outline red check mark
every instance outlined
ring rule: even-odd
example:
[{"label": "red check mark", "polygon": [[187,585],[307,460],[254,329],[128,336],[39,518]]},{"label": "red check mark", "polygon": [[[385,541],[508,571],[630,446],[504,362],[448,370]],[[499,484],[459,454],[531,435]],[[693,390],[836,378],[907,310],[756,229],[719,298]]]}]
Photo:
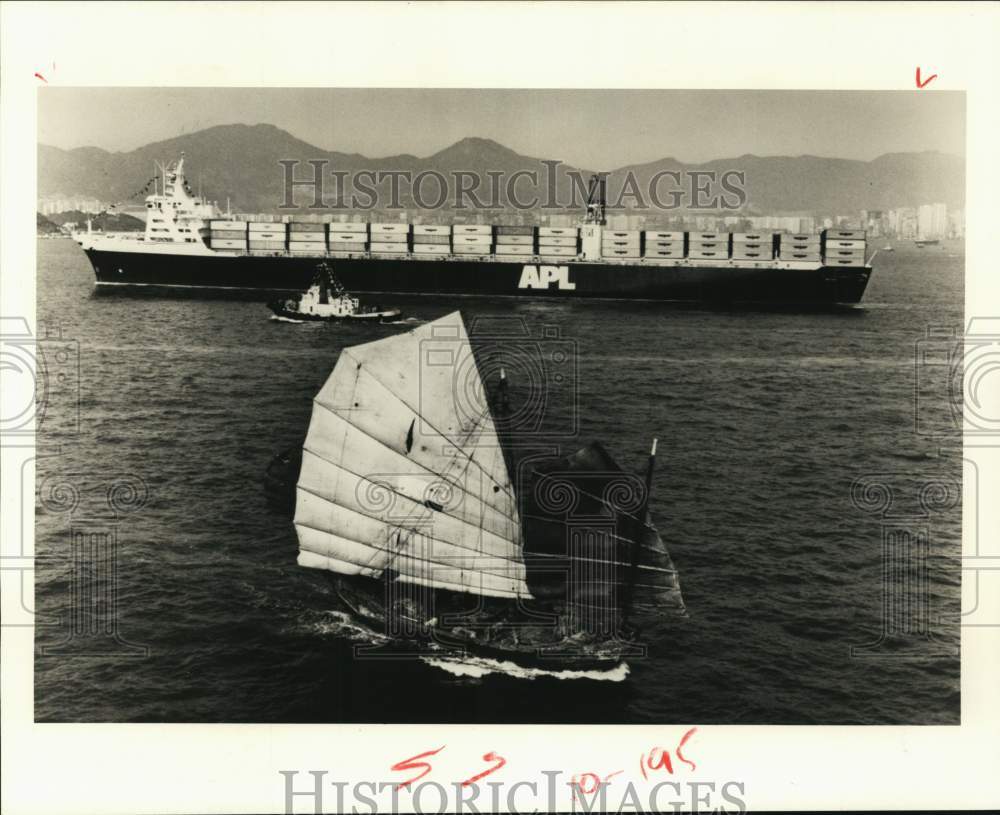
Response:
[{"label": "red check mark", "polygon": [[933,74],[925,80],[921,81],[921,71],[919,66],[917,66],[916,71],[916,85],[919,90],[923,88],[932,81],[939,75]]}]

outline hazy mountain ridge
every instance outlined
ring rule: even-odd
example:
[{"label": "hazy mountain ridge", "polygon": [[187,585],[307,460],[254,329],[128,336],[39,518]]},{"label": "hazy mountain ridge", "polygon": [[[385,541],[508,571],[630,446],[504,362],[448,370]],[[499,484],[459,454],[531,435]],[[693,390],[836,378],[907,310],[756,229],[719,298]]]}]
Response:
[{"label": "hazy mountain ridge", "polygon": [[[501,171],[508,177],[518,170],[539,173],[538,194],[544,199],[548,168],[542,159],[522,155],[490,139],[468,137],[424,159],[406,154],[376,158],[319,149],[272,125],[222,125],[149,144],[132,151],[112,153],[92,146],[68,150],[42,145],[38,147],[39,196],[59,194],[93,196],[106,201],[142,201],[136,194],[154,174],[154,160],[171,160],[186,153],[189,185],[223,205],[228,195],[235,210],[275,212],[284,195],[281,159],[300,159],[295,178],[312,178],[309,159],[326,159],[329,171],[436,171],[447,175],[462,169],[479,177],[478,197],[485,202],[491,199],[488,171]],[[609,176],[609,201],[614,202],[629,171],[635,176],[644,195],[656,173],[704,170],[744,172],[751,209],[764,213],[790,212],[849,213],[862,209],[884,209],[940,201],[951,207],[964,207],[965,159],[937,152],[887,154],[868,162],[806,155],[762,157],[750,155],[690,165],[671,158],[617,168]],[[563,165],[558,170],[556,186],[561,200],[570,199],[570,171],[587,176],[593,170]],[[438,183],[429,179],[422,188],[425,201],[438,197]],[[295,195],[300,207],[312,203],[308,189],[299,187]],[[325,180],[325,194],[332,203],[335,187],[329,174]],[[525,199],[529,184],[522,181],[517,194]],[[661,182],[661,197],[667,201],[668,181]],[[388,201],[388,182],[377,186]],[[403,205],[412,204],[403,185]]]}]

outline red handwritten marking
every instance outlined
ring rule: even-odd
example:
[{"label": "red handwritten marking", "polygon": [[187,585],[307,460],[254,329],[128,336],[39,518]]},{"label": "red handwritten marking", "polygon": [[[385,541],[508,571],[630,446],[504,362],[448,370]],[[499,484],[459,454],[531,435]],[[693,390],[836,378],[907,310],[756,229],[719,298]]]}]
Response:
[{"label": "red handwritten marking", "polygon": [[698,730],[695,726],[686,732],[681,739],[675,752],[678,759],[691,767],[692,771],[696,769],[696,764],[692,761],[684,757],[682,749],[691,736]]},{"label": "red handwritten marking", "polygon": [[[571,780],[570,784],[576,787],[582,794],[591,794],[599,789],[601,782],[599,776],[594,773],[588,772],[578,775],[574,775]],[[585,787],[584,780],[588,778],[592,779],[592,785],[589,789]]]},{"label": "red handwritten marking", "polygon": [[35,77],[40,79],[48,85],[47,81],[44,76],[39,73],[40,72],[35,72],[34,75]]},{"label": "red handwritten marking", "polygon": [[933,74],[924,81],[921,80],[921,71],[919,65],[916,68],[916,85],[918,89],[922,89],[929,83],[933,80],[939,76],[937,74]]},{"label": "red handwritten marking", "polygon": [[396,785],[396,789],[407,786],[425,776],[430,772],[432,768],[428,763],[416,760],[438,754],[447,745],[443,745],[440,749],[425,752],[399,762],[391,767],[391,771],[404,771],[424,768],[422,773]]},{"label": "red handwritten marking", "polygon": [[503,767],[507,762],[504,758],[491,751],[483,756],[483,761],[498,761],[496,765],[462,782],[461,786],[468,786]]},{"label": "red handwritten marking", "polygon": [[[654,771],[662,768],[666,770],[669,774],[673,774],[673,769],[668,750],[661,748],[652,748],[645,757],[645,762],[640,758],[640,766],[644,779],[647,779],[646,768]],[[658,749],[660,752],[660,758],[654,765],[653,761],[653,757]]]}]

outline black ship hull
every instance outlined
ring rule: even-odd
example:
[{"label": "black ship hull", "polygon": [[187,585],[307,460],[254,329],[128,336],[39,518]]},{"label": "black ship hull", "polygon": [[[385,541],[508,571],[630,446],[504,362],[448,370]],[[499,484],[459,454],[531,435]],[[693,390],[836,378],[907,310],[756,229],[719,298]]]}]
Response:
[{"label": "black ship hull", "polygon": [[[854,304],[861,301],[871,273],[870,266],[793,269],[770,266],[751,267],[695,265],[666,266],[642,263],[607,263],[572,260],[563,263],[523,261],[357,257],[327,257],[344,287],[353,293],[545,298],[581,298],[697,302],[817,305]],[[167,286],[212,289],[258,290],[264,292],[299,292],[309,286],[320,258],[304,256],[198,255],[183,255],[86,249],[99,284]]]}]

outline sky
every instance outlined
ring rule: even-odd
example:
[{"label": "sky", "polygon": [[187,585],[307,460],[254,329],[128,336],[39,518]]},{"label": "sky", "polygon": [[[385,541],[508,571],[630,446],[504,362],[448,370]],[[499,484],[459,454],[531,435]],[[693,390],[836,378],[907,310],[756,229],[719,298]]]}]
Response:
[{"label": "sky", "polygon": [[671,157],[687,163],[744,155],[815,155],[868,161],[884,153],[934,150],[965,156],[965,95],[961,92],[925,91],[565,90],[188,88],[76,88],[48,87],[39,89],[38,141],[60,148],[94,146],[113,151],[128,151],[149,143],[221,124],[272,124],[317,147],[375,157],[406,153],[425,157],[467,136],[490,138],[522,154],[603,169]]}]

